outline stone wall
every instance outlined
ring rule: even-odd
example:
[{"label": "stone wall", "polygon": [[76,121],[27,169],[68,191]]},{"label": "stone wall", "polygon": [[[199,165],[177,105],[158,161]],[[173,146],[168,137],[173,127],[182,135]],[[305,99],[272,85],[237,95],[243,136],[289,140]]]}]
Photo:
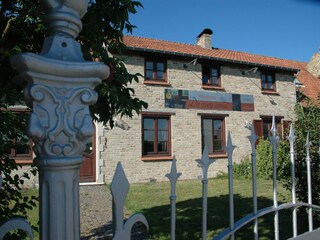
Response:
[{"label": "stone wall", "polygon": [[[261,93],[260,84],[260,74],[259,70],[255,73],[243,72],[251,68],[242,68],[235,66],[221,66],[222,86],[227,93],[250,94],[254,96],[254,112],[204,110],[196,109],[179,109],[165,108],[164,92],[165,88],[205,91],[211,91],[202,89],[201,73],[201,64],[193,65],[183,68],[184,61],[171,59],[167,61],[167,75],[170,86],[146,85],[141,78],[139,83],[135,83],[131,86],[135,89],[135,95],[149,104],[147,111],[156,112],[166,112],[175,113],[171,117],[172,154],[177,158],[177,170],[182,173],[181,179],[192,179],[201,177],[201,171],[195,160],[201,158],[201,118],[197,113],[230,114],[225,120],[226,132],[231,131],[233,144],[237,146],[234,152],[234,161],[238,162],[246,155],[250,155],[250,144],[247,137],[250,133],[245,126],[246,121],[250,122],[254,119],[260,119],[260,115],[274,115],[282,116],[287,120],[294,118],[295,90],[293,83],[293,75],[281,73],[276,73],[276,87],[279,95],[267,95]],[[130,125],[130,129],[126,131],[119,128],[105,131],[107,139],[107,148],[99,154],[104,161],[105,180],[110,183],[118,161],[121,161],[129,181],[134,182],[161,181],[168,179],[164,175],[170,171],[171,161],[142,161],[141,116],[136,115],[131,119],[123,119]],[[144,74],[144,58],[137,56],[123,56],[128,72]],[[215,164],[210,165],[208,176],[212,177],[221,171],[227,171],[227,157],[216,159]]]}]

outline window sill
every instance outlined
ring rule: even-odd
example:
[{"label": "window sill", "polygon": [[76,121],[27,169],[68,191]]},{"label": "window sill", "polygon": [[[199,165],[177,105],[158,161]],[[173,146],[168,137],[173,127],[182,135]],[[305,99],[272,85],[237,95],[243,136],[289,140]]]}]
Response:
[{"label": "window sill", "polygon": [[144,156],[140,158],[142,159],[140,160],[145,161],[170,161],[174,158],[171,156]]},{"label": "window sill", "polygon": [[152,85],[167,86],[171,86],[171,84],[167,82],[163,81],[159,81],[145,80],[143,83],[146,85]]},{"label": "window sill", "polygon": [[209,154],[209,158],[227,158],[227,156],[228,158],[227,153],[222,153],[220,154]]},{"label": "window sill", "polygon": [[262,90],[262,94],[276,95],[280,95],[278,92],[269,90]]},{"label": "window sill", "polygon": [[202,89],[209,90],[224,91],[226,90],[222,87],[218,86],[210,86],[202,85]]},{"label": "window sill", "polygon": [[21,164],[23,165],[26,164],[24,165],[31,164],[33,163],[33,159],[15,159],[15,161],[17,164]]}]

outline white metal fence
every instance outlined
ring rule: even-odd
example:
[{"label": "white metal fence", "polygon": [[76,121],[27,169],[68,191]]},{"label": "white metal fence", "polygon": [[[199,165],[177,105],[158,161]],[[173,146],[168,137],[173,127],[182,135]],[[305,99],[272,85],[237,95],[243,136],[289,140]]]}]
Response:
[{"label": "white metal fence", "polygon": [[[294,131],[291,124],[289,137],[290,147],[291,170],[292,184],[292,201],[287,203],[279,204],[277,186],[277,147],[279,139],[275,125],[275,121],[273,116],[273,126],[271,130],[272,135],[270,139],[272,146],[273,176],[273,205],[262,209],[258,209],[256,165],[256,152],[255,145],[257,137],[252,126],[251,131],[251,135],[248,137],[250,141],[252,150],[251,156],[252,168],[252,194],[253,208],[251,213],[236,221],[234,215],[233,170],[233,151],[235,147],[232,143],[231,134],[228,134],[226,149],[228,156],[229,207],[229,227],[213,238],[215,240],[228,238],[233,239],[236,232],[244,226],[251,222],[254,224],[252,236],[255,240],[259,238],[259,232],[258,219],[268,214],[274,214],[274,239],[279,240],[279,211],[286,209],[292,209],[292,220],[293,238],[299,239],[297,228],[298,223],[297,212],[297,207],[306,207],[308,210],[308,230],[310,234],[303,235],[302,239],[319,239],[318,234],[318,230],[314,230],[313,225],[313,213],[312,209],[320,209],[319,206],[313,205],[312,200],[310,156],[310,147],[309,134],[307,135],[306,148],[307,181],[308,191],[308,202],[306,203],[297,201],[296,192],[295,166]],[[135,214],[124,222],[124,207],[126,198],[129,188],[129,184],[120,162],[117,166],[111,186],[111,191],[113,198],[113,228],[114,232],[113,237],[114,240],[129,240],[131,237],[131,229],[135,223],[140,222],[144,224],[148,230],[149,227],[146,219],[141,213]],[[214,161],[208,157],[207,149],[205,146],[201,160],[197,160],[198,165],[202,168],[202,240],[207,239],[207,202],[208,196],[207,192],[208,184],[208,180],[207,175],[209,167]],[[182,175],[177,170],[175,157],[172,162],[171,171],[166,176],[170,180],[171,188],[170,202],[171,204],[171,239],[175,240],[176,220],[176,185],[178,178]],[[6,233],[14,229],[19,229],[25,231],[30,238],[33,239],[31,228],[25,220],[18,218],[9,221],[0,226],[0,240],[4,237]],[[0,188],[2,181],[0,177]]]},{"label": "white metal fence", "polygon": [[[229,238],[233,239],[236,232],[249,223],[253,221],[253,239],[259,239],[259,230],[258,219],[268,214],[274,214],[274,239],[279,240],[279,211],[286,209],[292,209],[292,226],[293,238],[298,237],[297,224],[298,226],[297,211],[297,207],[306,207],[308,211],[309,234],[303,235],[303,239],[320,239],[319,235],[312,236],[313,228],[313,213],[312,209],[320,209],[320,207],[312,204],[311,174],[310,159],[310,147],[309,134],[307,135],[306,152],[307,177],[308,195],[308,203],[298,202],[296,196],[295,161],[294,138],[295,140],[294,130],[291,124],[289,136],[290,150],[291,169],[292,187],[292,201],[290,202],[279,204],[278,198],[277,181],[277,148],[279,140],[274,117],[273,118],[270,140],[272,147],[273,179],[273,205],[262,209],[258,209],[256,162],[256,148],[255,148],[257,137],[252,126],[251,133],[248,137],[250,141],[252,150],[251,154],[252,170],[252,195],[253,207],[252,212],[235,222],[234,211],[233,174],[233,162],[232,157],[235,146],[233,146],[230,131],[228,134],[226,149],[228,156],[229,204],[229,226],[219,234],[213,238],[214,240],[225,239]],[[207,192],[208,184],[208,180],[207,175],[209,166],[214,162],[208,156],[207,148],[205,146],[201,160],[197,160],[198,164],[202,169],[202,240],[207,239],[207,202],[208,196]],[[123,216],[122,210],[124,206],[124,200],[118,202],[116,195],[116,191],[122,191],[123,186],[128,186],[128,184],[120,163],[119,163],[112,183],[113,187],[112,193],[114,198],[114,222],[118,224],[116,220],[119,216]],[[170,179],[171,189],[170,201],[171,205],[171,239],[175,240],[176,220],[176,183],[181,174],[177,172],[175,157],[172,162],[171,171],[166,176]],[[140,219],[148,226],[146,219],[140,214],[136,221]],[[128,231],[125,238],[124,234],[122,239],[130,239],[130,231]],[[121,174],[122,181],[116,180],[121,177],[117,176]],[[131,222],[130,226],[134,225]],[[115,231],[115,236],[118,234]]]}]

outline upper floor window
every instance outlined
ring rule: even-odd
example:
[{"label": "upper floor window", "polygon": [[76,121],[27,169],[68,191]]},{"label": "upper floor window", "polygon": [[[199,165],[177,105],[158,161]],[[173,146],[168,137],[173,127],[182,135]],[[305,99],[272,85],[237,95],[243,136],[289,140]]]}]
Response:
[{"label": "upper floor window", "polygon": [[157,59],[146,59],[145,62],[145,80],[158,81],[166,81],[166,61]]},{"label": "upper floor window", "polygon": [[159,115],[147,114],[142,116],[142,125],[143,123],[142,130],[143,128],[142,137],[142,156],[158,156],[162,155],[169,156],[171,155],[171,131],[170,116],[158,114]]},{"label": "upper floor window", "polygon": [[261,87],[262,91],[276,91],[276,85],[275,74],[273,73],[261,73]]},{"label": "upper floor window", "polygon": [[214,116],[202,116],[201,122],[202,140],[202,150],[206,144],[208,151],[209,154],[224,154],[225,152],[225,125],[224,116],[216,116],[212,115]]},{"label": "upper floor window", "polygon": [[221,80],[220,67],[216,66],[203,66],[202,69],[202,84],[208,86],[213,86],[220,87],[221,85]]}]

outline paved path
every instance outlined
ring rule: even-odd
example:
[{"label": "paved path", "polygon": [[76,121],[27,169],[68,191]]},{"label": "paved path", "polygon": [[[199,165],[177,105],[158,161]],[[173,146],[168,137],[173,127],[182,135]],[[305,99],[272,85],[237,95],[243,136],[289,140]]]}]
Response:
[{"label": "paved path", "polygon": [[112,198],[110,193],[106,186],[107,185],[94,185],[90,186],[80,186],[80,218],[81,240],[112,239]]},{"label": "paved path", "polygon": [[[84,186],[82,185],[79,192],[80,196],[80,218],[81,240],[112,240],[112,197],[110,192],[106,185],[98,185]],[[148,235],[146,232],[146,230],[142,224],[136,224],[133,228],[131,238],[133,240],[144,240],[149,239]],[[124,209],[125,217],[129,217],[130,215],[129,211]]]}]

